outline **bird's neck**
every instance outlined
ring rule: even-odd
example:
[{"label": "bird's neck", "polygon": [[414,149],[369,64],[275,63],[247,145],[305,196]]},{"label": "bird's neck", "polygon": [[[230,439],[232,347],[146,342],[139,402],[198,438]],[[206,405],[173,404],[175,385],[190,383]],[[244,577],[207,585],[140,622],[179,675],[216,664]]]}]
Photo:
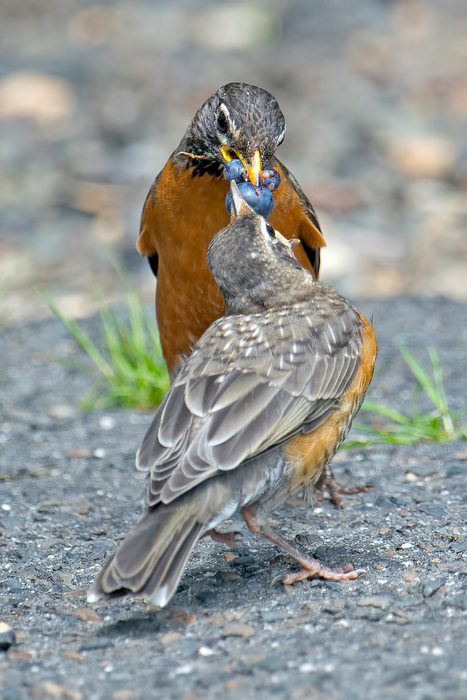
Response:
[{"label": "bird's neck", "polygon": [[235,315],[253,313],[261,313],[268,310],[284,308],[302,301],[311,300],[313,296],[316,284],[312,276],[305,270],[291,270],[286,272],[282,269],[277,274],[270,274],[260,280],[254,285],[238,289],[221,290],[223,293],[226,311],[226,315]]}]

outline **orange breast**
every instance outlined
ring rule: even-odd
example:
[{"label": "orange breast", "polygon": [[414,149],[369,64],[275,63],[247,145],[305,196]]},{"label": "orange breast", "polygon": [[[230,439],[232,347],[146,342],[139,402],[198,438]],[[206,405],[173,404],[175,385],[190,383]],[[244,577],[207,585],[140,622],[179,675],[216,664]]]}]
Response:
[{"label": "orange breast", "polygon": [[[203,333],[224,311],[223,300],[209,270],[206,259],[209,242],[215,234],[229,223],[229,217],[225,208],[225,199],[229,186],[224,178],[213,178],[207,175],[192,178],[189,171],[177,170],[169,159],[146,201],[143,212],[140,237],[136,246],[140,254],[150,256],[158,254],[156,309],[163,353],[170,373],[179,360],[180,352],[188,356],[193,346]],[[283,176],[281,187],[274,193],[275,207],[268,221],[287,238],[302,238],[304,234],[312,238],[306,241],[310,247],[324,245],[321,235],[310,225],[311,234],[306,227],[307,219],[294,190]],[[311,269],[309,261],[303,249],[299,246],[293,250],[303,267]]]},{"label": "orange breast", "polygon": [[[275,161],[274,166],[281,176],[281,185],[274,193],[274,208],[268,220],[274,228],[288,238],[298,238],[313,249],[322,247],[326,244],[319,230],[310,222],[295,190],[286,177],[279,162]],[[294,248],[294,253],[301,265],[312,272],[312,267],[303,247],[301,245]]]}]

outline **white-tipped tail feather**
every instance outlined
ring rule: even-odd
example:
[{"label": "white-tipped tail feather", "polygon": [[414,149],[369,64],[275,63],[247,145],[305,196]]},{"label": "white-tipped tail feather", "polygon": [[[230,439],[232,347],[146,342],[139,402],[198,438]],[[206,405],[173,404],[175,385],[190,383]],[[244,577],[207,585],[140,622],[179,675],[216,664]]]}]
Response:
[{"label": "white-tipped tail feather", "polygon": [[107,561],[97,576],[86,598],[90,604],[102,599],[117,597],[130,593],[142,595],[148,602],[159,607],[164,607],[175,592],[189,554],[203,530],[203,523],[199,523],[189,508],[184,509],[161,505],[146,508],[138,521],[127,536]]}]

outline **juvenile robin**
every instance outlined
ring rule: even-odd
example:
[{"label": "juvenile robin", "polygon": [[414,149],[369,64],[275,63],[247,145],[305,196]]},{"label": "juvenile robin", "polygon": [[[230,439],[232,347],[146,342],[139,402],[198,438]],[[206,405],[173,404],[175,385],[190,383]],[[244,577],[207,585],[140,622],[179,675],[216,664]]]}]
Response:
[{"label": "juvenile robin", "polygon": [[137,468],[149,471],[146,501],[140,518],[97,575],[88,595],[88,602],[129,593],[142,595],[155,606],[165,606],[174,593],[189,555],[198,539],[206,535],[231,543],[232,533],[221,535],[215,528],[240,510],[249,530],[266,538],[301,564],[302,570],[279,577],[286,585],[314,575],[338,581],[356,578],[358,574],[350,564],[341,569],[329,569],[293,546],[265,522],[269,514],[301,489],[310,500],[318,478],[346,436],[372,378],[377,349],[374,330],[364,317],[333,289],[315,280],[312,274],[298,263],[288,242],[247,206],[232,182],[232,223],[216,234],[209,245],[208,264],[225,304],[225,312],[203,335],[172,384],[147,433],[137,455]]},{"label": "juvenile robin", "polygon": [[252,194],[251,204],[258,199],[258,213],[268,216],[270,202],[274,206],[269,221],[287,238],[299,238],[300,244],[294,251],[300,263],[318,277],[321,247],[325,245],[314,209],[293,176],[275,156],[276,149],[285,137],[285,118],[276,100],[268,91],[243,83],[229,83],[221,88],[199,108],[180,143],[156,179],[147,197],[142,215],[140,236],[137,245],[140,254],[148,257],[152,270],[157,277],[156,310],[162,348],[169,372],[173,376],[209,325],[224,313],[223,299],[207,265],[206,254],[211,238],[229,223],[225,200],[229,190],[229,179],[237,179],[245,197]]}]

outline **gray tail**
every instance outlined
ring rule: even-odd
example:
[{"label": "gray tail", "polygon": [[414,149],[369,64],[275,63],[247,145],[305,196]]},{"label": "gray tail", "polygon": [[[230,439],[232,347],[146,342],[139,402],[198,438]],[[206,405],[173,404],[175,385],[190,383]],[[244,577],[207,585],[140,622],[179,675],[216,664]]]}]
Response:
[{"label": "gray tail", "polygon": [[97,576],[88,594],[88,602],[117,597],[130,593],[143,595],[148,602],[163,608],[175,592],[187,559],[201,533],[203,526],[192,513],[183,508],[175,508],[159,504],[152,507],[146,507],[136,524],[107,561]]}]

